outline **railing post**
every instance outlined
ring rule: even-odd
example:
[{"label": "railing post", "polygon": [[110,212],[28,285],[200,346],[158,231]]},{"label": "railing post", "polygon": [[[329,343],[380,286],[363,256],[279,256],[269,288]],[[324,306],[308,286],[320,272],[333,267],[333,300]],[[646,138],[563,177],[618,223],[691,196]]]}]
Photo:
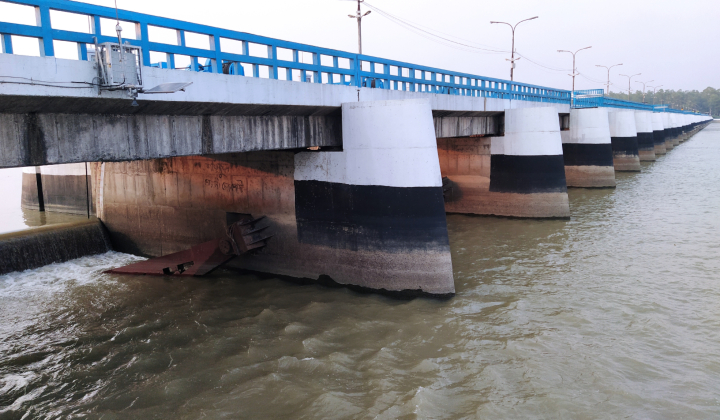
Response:
[{"label": "railing post", "polygon": [[[385,85],[386,84],[388,85],[387,89],[389,90],[391,89],[389,77],[389,73],[390,67],[388,64],[384,64],[383,73],[388,78],[383,80],[386,83],[382,83]],[[404,85],[405,85],[404,81],[403,84]]]},{"label": "railing post", "polygon": [[211,47],[215,53],[215,57],[214,61],[215,61],[213,68],[213,72],[220,74],[224,73],[223,72],[222,57],[220,38],[218,35],[211,35],[211,41],[210,39]]},{"label": "railing post", "polygon": [[[140,34],[140,45],[142,49],[143,65],[148,66],[152,63],[150,61],[149,38],[149,34],[148,27],[147,23],[139,23],[136,27],[136,33]],[[137,29],[139,25],[139,32]]]},{"label": "railing post", "polygon": [[7,34],[0,34],[0,47],[2,48],[2,52],[6,54],[13,54],[12,38],[11,35]]},{"label": "railing post", "polygon": [[[101,20],[99,15],[94,15],[92,16],[91,25],[91,32],[98,37],[101,35]],[[138,33],[136,36],[139,35]]]},{"label": "railing post", "polygon": [[52,30],[49,5],[42,5],[35,8],[36,12],[36,24],[41,27],[42,39],[40,42],[40,52],[41,56],[54,56],[54,47],[52,35]]},{"label": "railing post", "polygon": [[79,42],[81,43],[77,43],[78,49],[78,54],[79,60],[83,61],[87,61],[88,59],[87,50],[87,46],[85,43]]},{"label": "railing post", "polygon": [[312,71],[313,74],[317,73],[317,76],[314,76],[313,84],[314,83],[322,83],[322,73],[319,68],[320,66],[320,54],[318,53],[311,53],[313,58],[313,65],[316,67],[317,71]]},{"label": "railing post", "polygon": [[355,72],[354,80],[355,78],[354,83],[356,87],[360,88],[362,84],[361,79],[361,68],[360,55],[356,54],[352,64],[354,67],[354,74]]},{"label": "railing post", "polygon": [[278,68],[277,51],[277,47],[274,45],[268,47],[268,53],[270,57],[272,60],[272,66],[270,72],[270,78],[277,80],[278,78]]}]

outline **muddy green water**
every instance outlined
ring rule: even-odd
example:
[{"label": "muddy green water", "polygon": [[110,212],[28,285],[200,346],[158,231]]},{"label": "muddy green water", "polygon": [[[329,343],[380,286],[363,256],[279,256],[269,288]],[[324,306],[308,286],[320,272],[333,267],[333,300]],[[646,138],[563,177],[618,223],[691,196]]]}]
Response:
[{"label": "muddy green water", "polygon": [[384,297],[223,272],[203,280],[107,276],[101,270],[137,259],[117,252],[0,277],[0,419],[45,418],[150,419],[154,418],[431,419],[491,418],[586,419],[711,419],[720,418],[720,127],[717,123],[636,174],[618,175],[617,190],[570,190],[571,221],[538,221],[452,215],[448,219],[458,296],[448,301],[425,299],[399,301]]}]

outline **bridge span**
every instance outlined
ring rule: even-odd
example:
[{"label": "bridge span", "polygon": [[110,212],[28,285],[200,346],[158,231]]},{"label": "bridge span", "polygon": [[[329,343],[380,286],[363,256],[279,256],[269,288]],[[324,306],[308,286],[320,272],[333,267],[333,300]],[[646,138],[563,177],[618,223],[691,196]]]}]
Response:
[{"label": "bridge span", "polygon": [[[498,134],[493,118],[512,108],[547,106],[544,102],[441,94],[348,86],[337,84],[307,83],[201,72],[181,71],[147,67],[143,69],[143,82],[149,86],[178,82],[193,83],[183,92],[168,94],[139,94],[137,107],[130,106],[132,101],[124,91],[100,91],[89,84],[97,79],[97,70],[93,62],[45,57],[29,57],[5,54],[0,56],[0,65],[4,73],[0,80],[0,108],[3,130],[0,139],[3,150],[0,167],[29,166],[94,161],[121,161],[167,157],[269,150],[303,149],[309,147],[342,147],[342,130],[341,107],[343,103],[425,98],[429,101],[437,137],[447,137]],[[569,104],[551,103],[559,113],[569,113]]]},{"label": "bridge span", "polygon": [[[570,218],[567,187],[614,187],[616,170],[638,171],[642,160],[653,160],[706,125],[708,116],[606,98],[601,91],[570,92],[311,46],[119,10],[123,25],[135,26],[136,38],[113,44],[118,39],[102,34],[103,20],[115,18],[115,10],[63,0],[12,0],[37,10],[37,26],[0,23],[3,51],[0,60],[0,167],[26,167],[23,198],[25,207],[94,213],[104,223],[116,250],[149,256],[167,255],[225,235],[229,223],[239,217],[266,216],[273,237],[261,252],[232,261],[236,268],[395,293],[447,296],[455,293],[445,212],[536,218]],[[135,51],[137,80],[133,83],[107,84],[102,72],[101,48]],[[24,57],[12,53],[15,36],[37,37],[42,57]],[[54,27],[52,15],[59,12],[86,16],[91,26],[70,30]],[[56,44],[76,43],[78,54],[75,60],[53,57]],[[177,44],[165,44],[151,39],[152,27],[175,31]],[[156,94],[141,93],[168,83],[183,83],[184,92]],[[200,46],[188,46],[188,39],[204,39]],[[190,61],[184,72],[178,64],[182,57]]]}]

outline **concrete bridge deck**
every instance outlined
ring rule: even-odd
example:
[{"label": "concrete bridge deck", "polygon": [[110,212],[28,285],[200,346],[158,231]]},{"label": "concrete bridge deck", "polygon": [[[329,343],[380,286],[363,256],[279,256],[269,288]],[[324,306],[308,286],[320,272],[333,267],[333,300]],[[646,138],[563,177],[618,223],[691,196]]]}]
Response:
[{"label": "concrete bridge deck", "polygon": [[312,147],[342,147],[341,104],[350,102],[428,98],[431,104],[437,137],[448,137],[493,134],[488,119],[514,108],[552,106],[560,113],[569,113],[569,105],[484,97],[475,97],[287,81],[145,67],[143,71],[145,84],[151,86],[173,82],[192,82],[186,91],[172,94],[138,95],[138,107],[132,107],[126,92],[100,92],[92,84],[97,74],[93,62],[0,54],[0,67],[4,70],[0,82],[0,168],[94,161],[117,161],[266,150],[288,150]]}]

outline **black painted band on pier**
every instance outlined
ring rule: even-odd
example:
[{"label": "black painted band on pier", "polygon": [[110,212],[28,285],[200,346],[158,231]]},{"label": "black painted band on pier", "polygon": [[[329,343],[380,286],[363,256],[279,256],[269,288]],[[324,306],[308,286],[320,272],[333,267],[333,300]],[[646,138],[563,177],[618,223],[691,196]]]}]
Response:
[{"label": "black painted band on pier", "polygon": [[520,193],[527,194],[536,193],[567,192],[563,155],[520,156],[514,155],[491,155],[490,192]]},{"label": "black painted band on pier", "polygon": [[654,150],[654,136],[652,132],[646,133],[641,133],[637,133],[637,138],[638,150],[642,150],[647,151]]},{"label": "black painted band on pier", "polygon": [[616,156],[638,156],[638,144],[637,137],[612,137],[611,141],[613,153]]},{"label": "black painted band on pier", "polygon": [[567,143],[563,143],[563,154],[565,166],[613,166],[613,151],[610,143],[600,144]]},{"label": "black painted band on pier", "polygon": [[449,244],[442,187],[399,187],[352,185],[320,181],[301,181],[295,180],[295,202],[298,238],[301,243],[325,246],[336,249],[380,251],[397,253],[420,250],[444,252],[449,251]]},{"label": "black painted band on pier", "polygon": [[653,132],[653,141],[655,145],[664,145],[665,141],[665,130],[657,130]]}]

